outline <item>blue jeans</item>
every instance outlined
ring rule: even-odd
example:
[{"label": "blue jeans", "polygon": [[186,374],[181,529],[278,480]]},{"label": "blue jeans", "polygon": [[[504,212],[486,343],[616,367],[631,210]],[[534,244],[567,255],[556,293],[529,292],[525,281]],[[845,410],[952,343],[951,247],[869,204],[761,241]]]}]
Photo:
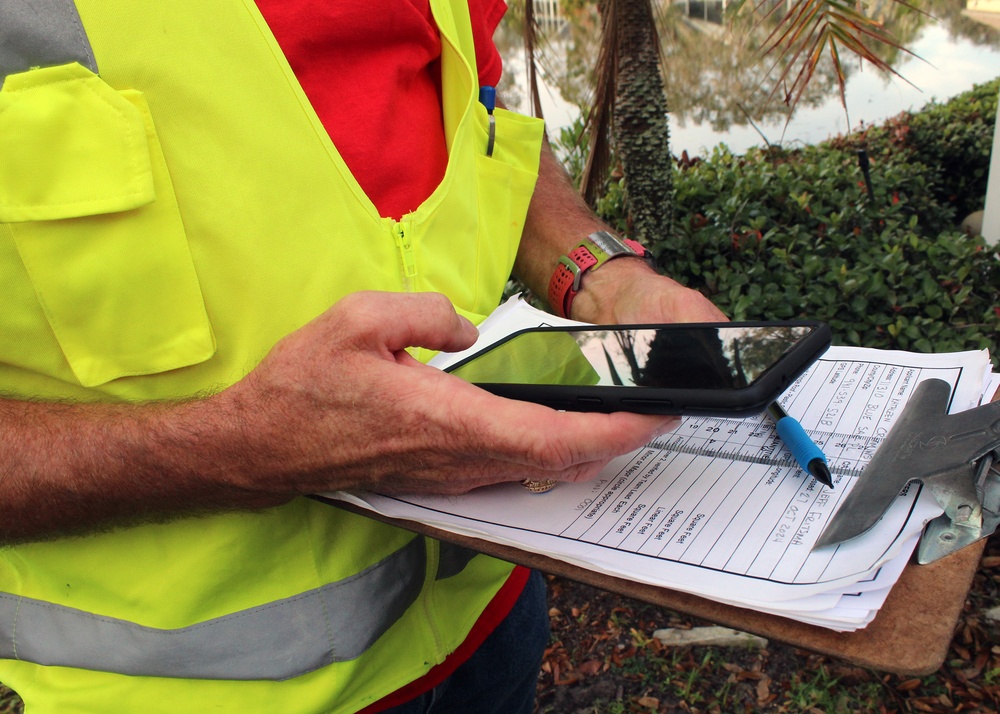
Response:
[{"label": "blue jeans", "polygon": [[532,714],[537,680],[545,647],[549,644],[549,626],[545,583],[540,573],[533,570],[522,593],[507,617],[489,636],[475,653],[439,686],[412,700],[394,708],[385,711],[389,714]]}]

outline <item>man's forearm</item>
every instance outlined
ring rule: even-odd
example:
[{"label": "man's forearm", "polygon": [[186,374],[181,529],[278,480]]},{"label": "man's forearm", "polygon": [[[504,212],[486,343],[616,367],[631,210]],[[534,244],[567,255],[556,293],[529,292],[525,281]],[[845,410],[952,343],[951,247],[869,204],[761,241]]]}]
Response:
[{"label": "man's forearm", "polygon": [[[618,257],[583,275],[580,291],[573,300],[569,318],[600,324],[652,322],[684,322],[725,320],[725,316],[705,297],[668,277],[659,275],[639,257]],[[549,282],[560,258],[595,230],[610,230],[588,207],[573,187],[564,169],[546,144],[542,151],[539,174],[514,268],[517,276],[537,295],[547,296]]]},{"label": "man's forearm", "polygon": [[538,179],[526,220],[524,232],[514,268],[515,272],[528,288],[540,296],[546,296],[549,281],[560,256],[572,249],[581,239],[598,230],[611,230],[590,209],[579,195],[565,170],[546,143],[542,150]]},{"label": "man's forearm", "polygon": [[244,458],[240,451],[239,417],[232,408],[227,415],[209,400],[167,404],[133,405],[79,404],[72,405],[4,400],[0,404],[0,542],[6,543],[56,536],[191,513],[266,505],[259,495],[239,486],[238,465]]}]

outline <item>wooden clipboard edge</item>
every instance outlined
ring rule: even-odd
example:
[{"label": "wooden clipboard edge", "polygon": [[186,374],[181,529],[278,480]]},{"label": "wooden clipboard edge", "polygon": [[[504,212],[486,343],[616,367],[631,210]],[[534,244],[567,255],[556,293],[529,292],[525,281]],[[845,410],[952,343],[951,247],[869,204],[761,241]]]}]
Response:
[{"label": "wooden clipboard edge", "polygon": [[663,607],[800,648],[835,657],[854,664],[902,676],[924,676],[935,672],[943,664],[985,545],[985,539],[929,565],[908,564],[873,621],[866,628],[852,632],[839,632],[756,611],[720,603],[701,597],[590,571],[554,558],[468,536],[456,534],[413,521],[390,518],[349,503],[321,497],[313,497],[331,505],[443,541],[451,542],[507,561],[580,582],[627,597]]}]

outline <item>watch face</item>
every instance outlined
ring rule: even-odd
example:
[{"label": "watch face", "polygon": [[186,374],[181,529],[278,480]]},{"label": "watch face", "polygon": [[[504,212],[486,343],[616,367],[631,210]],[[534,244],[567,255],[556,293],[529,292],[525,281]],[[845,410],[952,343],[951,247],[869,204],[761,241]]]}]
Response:
[{"label": "watch face", "polygon": [[610,256],[626,253],[635,255],[634,251],[614,236],[606,231],[598,231],[587,237],[594,245]]}]

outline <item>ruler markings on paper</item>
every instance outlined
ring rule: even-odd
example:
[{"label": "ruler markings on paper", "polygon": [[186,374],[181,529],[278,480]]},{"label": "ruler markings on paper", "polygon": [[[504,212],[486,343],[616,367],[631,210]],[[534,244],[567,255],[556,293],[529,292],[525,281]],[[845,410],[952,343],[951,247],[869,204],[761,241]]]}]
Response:
[{"label": "ruler markings on paper", "polygon": [[[771,426],[761,422],[750,422],[746,420],[717,418],[704,418],[685,424],[696,433],[686,434],[673,432],[653,441],[652,445],[663,450],[691,455],[706,456],[751,463],[785,467],[798,466],[789,450],[780,446],[780,439]],[[831,472],[846,476],[857,476],[863,467],[871,458],[875,449],[885,437],[866,436],[842,432],[827,432],[815,430],[806,431],[820,445],[826,455]],[[759,443],[748,443],[740,435],[753,434]],[[717,436],[707,436],[697,433],[706,431]],[[766,451],[765,446],[771,446],[770,452]],[[759,434],[760,430],[764,430],[766,434]]]}]

